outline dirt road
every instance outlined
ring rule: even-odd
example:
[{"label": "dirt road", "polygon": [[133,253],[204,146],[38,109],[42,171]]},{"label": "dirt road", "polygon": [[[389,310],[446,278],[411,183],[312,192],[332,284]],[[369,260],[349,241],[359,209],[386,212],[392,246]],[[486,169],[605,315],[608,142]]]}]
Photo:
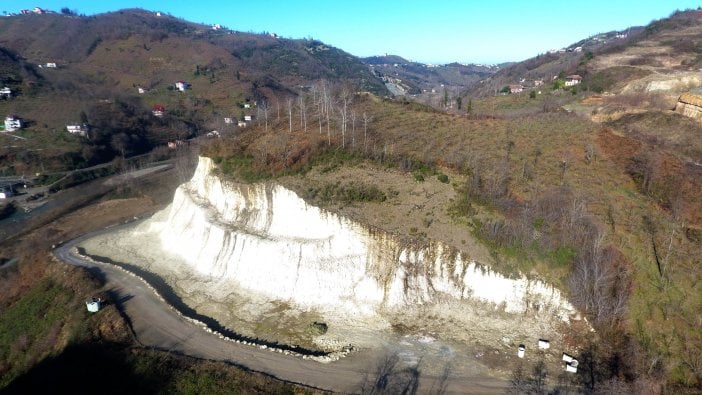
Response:
[{"label": "dirt road", "polygon": [[[362,392],[364,382],[374,381],[379,366],[377,361],[387,355],[388,350],[366,350],[353,353],[346,357],[332,363],[321,363],[233,342],[221,339],[182,317],[162,301],[143,280],[128,274],[113,265],[88,261],[71,253],[74,247],[87,238],[112,230],[106,229],[68,242],[55,249],[53,254],[64,262],[97,270],[104,276],[107,288],[118,292],[122,296],[118,302],[128,317],[139,342],[145,346],[211,360],[223,361],[268,374],[283,380],[323,389],[347,393]],[[439,387],[444,387],[448,393],[503,393],[506,385],[505,381],[481,375],[450,374],[445,378],[442,374],[429,374],[419,375],[419,393],[435,392]]]}]

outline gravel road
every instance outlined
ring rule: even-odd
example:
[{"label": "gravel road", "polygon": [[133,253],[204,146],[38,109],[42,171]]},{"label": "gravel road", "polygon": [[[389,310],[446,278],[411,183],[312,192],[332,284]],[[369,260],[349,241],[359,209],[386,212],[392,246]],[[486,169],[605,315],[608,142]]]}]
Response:
[{"label": "gravel road", "polygon": [[[90,234],[63,244],[54,250],[54,255],[64,262],[78,266],[99,269],[104,275],[107,288],[119,292],[121,296],[120,306],[128,317],[139,342],[145,346],[210,360],[225,361],[287,381],[332,391],[347,393],[357,393],[362,391],[364,381],[375,380],[375,373],[378,368],[378,361],[388,354],[388,350],[361,350],[335,362],[323,363],[261,349],[254,346],[240,344],[221,339],[182,317],[161,300],[143,280],[128,274],[113,265],[88,261],[71,253],[74,247],[88,238],[115,230],[111,228]],[[445,382],[446,393],[504,393],[507,382],[486,375],[452,370]],[[419,393],[430,393],[439,388],[443,379],[442,374],[422,373],[419,379]]]}]

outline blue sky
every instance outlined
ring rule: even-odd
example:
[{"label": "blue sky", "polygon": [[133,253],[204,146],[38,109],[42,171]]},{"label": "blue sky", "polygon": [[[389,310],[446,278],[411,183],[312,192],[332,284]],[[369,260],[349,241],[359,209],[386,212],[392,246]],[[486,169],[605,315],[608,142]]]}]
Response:
[{"label": "blue sky", "polygon": [[111,0],[0,0],[0,11],[16,12],[23,8],[40,7],[57,11],[65,6],[87,15],[135,7],[166,12],[193,22],[218,23],[234,30],[258,32],[274,32],[284,37],[318,39],[358,56],[396,54],[412,60],[428,63],[466,62],[491,63],[523,60],[548,50],[563,47],[594,34],[639,25],[668,16],[675,10],[702,7],[702,0],[591,0],[584,2],[557,0],[432,0],[374,0],[345,1],[341,0],[276,1],[272,0],[230,1],[201,0],[197,1]]}]

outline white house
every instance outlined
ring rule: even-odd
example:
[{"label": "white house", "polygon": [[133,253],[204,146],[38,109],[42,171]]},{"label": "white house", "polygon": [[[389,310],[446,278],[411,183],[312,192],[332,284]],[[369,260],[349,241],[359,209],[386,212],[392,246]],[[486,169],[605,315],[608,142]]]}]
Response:
[{"label": "white house", "polygon": [[0,189],[0,199],[5,199],[9,198],[13,196],[13,193],[11,189],[7,188],[8,189]]},{"label": "white house", "polygon": [[44,14],[45,12],[42,8],[38,7],[36,7],[31,11],[35,14]]},{"label": "white house", "polygon": [[567,87],[576,85],[580,83],[581,83],[582,77],[578,75],[570,75],[566,77],[565,82],[565,86]]},{"label": "white house", "polygon": [[177,89],[182,92],[189,88],[189,84],[185,81],[179,81],[175,83],[176,90]]},{"label": "white house", "polygon": [[248,121],[249,122],[253,120],[253,116],[251,115],[245,115],[244,117],[244,121]]},{"label": "white house", "polygon": [[247,126],[245,125],[247,125],[245,121],[238,121],[238,125],[237,123],[238,127],[242,128]]},{"label": "white house", "polygon": [[53,62],[50,62],[45,64],[45,67],[50,68],[57,68],[57,64]]},{"label": "white house", "polygon": [[233,124],[233,118],[229,117],[224,117],[224,120],[225,124]]},{"label": "white house", "polygon": [[572,359],[570,362],[566,363],[565,367],[565,371],[568,372],[573,373],[577,373],[578,362],[576,359]]},{"label": "white house", "polygon": [[85,301],[87,309],[87,310],[92,313],[98,312],[100,310],[102,302],[100,298],[96,298],[94,297]]},{"label": "white house", "polygon": [[76,134],[84,137],[87,136],[87,125],[67,125],[66,128],[68,132],[72,134]]},{"label": "white house", "polygon": [[221,29],[221,25],[219,24],[213,24],[212,26],[212,30],[219,30]]},{"label": "white house", "polygon": [[13,115],[6,117],[5,122],[4,120],[5,127],[5,131],[8,132],[13,132],[22,128],[22,123],[21,119]]},{"label": "white house", "polygon": [[146,92],[144,88],[140,87],[136,88],[138,89],[138,93],[140,94],[144,94]]},{"label": "white house", "polygon": [[6,97],[7,98],[11,98],[12,96],[12,92],[10,88],[9,87],[5,87],[1,89],[0,90],[0,96]]},{"label": "white house", "polygon": [[510,93],[514,94],[515,93],[520,93],[523,91],[524,87],[521,85],[510,85],[509,88],[510,89]]},{"label": "white house", "polygon": [[252,106],[248,103],[245,103],[243,106],[243,108],[249,108]]}]

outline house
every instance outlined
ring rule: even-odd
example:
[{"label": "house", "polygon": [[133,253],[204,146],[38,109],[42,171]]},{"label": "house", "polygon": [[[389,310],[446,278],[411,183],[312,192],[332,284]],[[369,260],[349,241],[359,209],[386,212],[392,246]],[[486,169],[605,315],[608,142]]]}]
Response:
[{"label": "house", "polygon": [[140,94],[144,94],[146,92],[144,88],[140,87],[136,88],[138,89],[138,93]]},{"label": "house", "polygon": [[246,125],[248,124],[244,121],[238,121],[238,122],[237,126],[241,128],[248,126]]},{"label": "house", "polygon": [[173,141],[169,141],[167,145],[169,149],[176,149],[186,144],[184,141],[180,140],[177,140]]},{"label": "house", "polygon": [[548,340],[540,339],[538,341],[538,348],[541,349],[549,349],[550,347],[550,343]]},{"label": "house", "polygon": [[10,88],[9,87],[5,87],[1,89],[0,90],[0,97],[11,98],[12,96],[12,92]]},{"label": "house", "polygon": [[222,28],[220,24],[213,24],[211,29],[216,31],[221,29]]},{"label": "house", "polygon": [[13,132],[22,128],[22,120],[16,116],[15,115],[11,115],[7,117],[6,118],[4,123],[5,127],[5,132]]},{"label": "house", "polygon": [[583,49],[580,45],[579,47],[575,47],[573,50],[573,52],[580,53],[578,52],[582,52]]},{"label": "house", "polygon": [[251,115],[245,115],[244,117],[244,121],[248,121],[249,122],[253,120],[253,116]]},{"label": "house", "polygon": [[94,297],[85,301],[86,305],[88,311],[92,313],[98,312],[101,308],[102,302],[101,298],[96,298]]},{"label": "house", "polygon": [[26,15],[31,14],[31,11],[27,9],[23,9],[19,12],[23,15]]},{"label": "house", "polygon": [[566,76],[565,82],[565,86],[568,87],[576,85],[580,83],[581,83],[582,77],[578,75],[568,75],[570,76]]},{"label": "house", "polygon": [[40,7],[36,7],[31,11],[35,14],[44,14],[46,11],[40,8]]},{"label": "house", "polygon": [[220,137],[220,133],[218,131],[214,130],[212,131],[207,133],[206,136],[209,137],[214,138],[214,137],[218,138]]},{"label": "house", "polygon": [[152,114],[157,117],[162,117],[165,113],[165,108],[163,105],[159,104],[155,104],[152,108]]},{"label": "house", "polygon": [[51,68],[57,68],[57,64],[53,62],[49,62],[44,65],[44,67]]},{"label": "house", "polygon": [[523,91],[524,87],[521,85],[509,85],[509,87],[510,93],[514,94],[515,93],[520,93]]},{"label": "house", "polygon": [[154,14],[158,17],[162,16],[161,12],[157,12]]},{"label": "house", "polygon": [[224,117],[224,120],[225,124],[232,124],[233,122],[233,118],[229,117]]},{"label": "house", "polygon": [[269,33],[270,37],[274,38],[278,38],[278,35],[275,33]]},{"label": "house", "polygon": [[252,106],[248,103],[244,103],[246,104],[243,104],[243,108],[246,108],[247,109],[251,107]]},{"label": "house", "polygon": [[544,83],[543,79],[537,79],[539,80],[534,80],[534,87],[538,87],[544,85]]},{"label": "house", "polygon": [[66,128],[69,133],[74,134],[76,134],[85,137],[87,136],[88,128],[89,127],[85,124],[81,125],[67,125]]},{"label": "house", "polygon": [[179,81],[175,83],[176,90],[177,89],[182,92],[189,88],[190,84],[185,81]]},{"label": "house", "polygon": [[3,185],[5,186],[0,186],[0,199],[7,199],[15,195],[12,187],[12,185]]}]

